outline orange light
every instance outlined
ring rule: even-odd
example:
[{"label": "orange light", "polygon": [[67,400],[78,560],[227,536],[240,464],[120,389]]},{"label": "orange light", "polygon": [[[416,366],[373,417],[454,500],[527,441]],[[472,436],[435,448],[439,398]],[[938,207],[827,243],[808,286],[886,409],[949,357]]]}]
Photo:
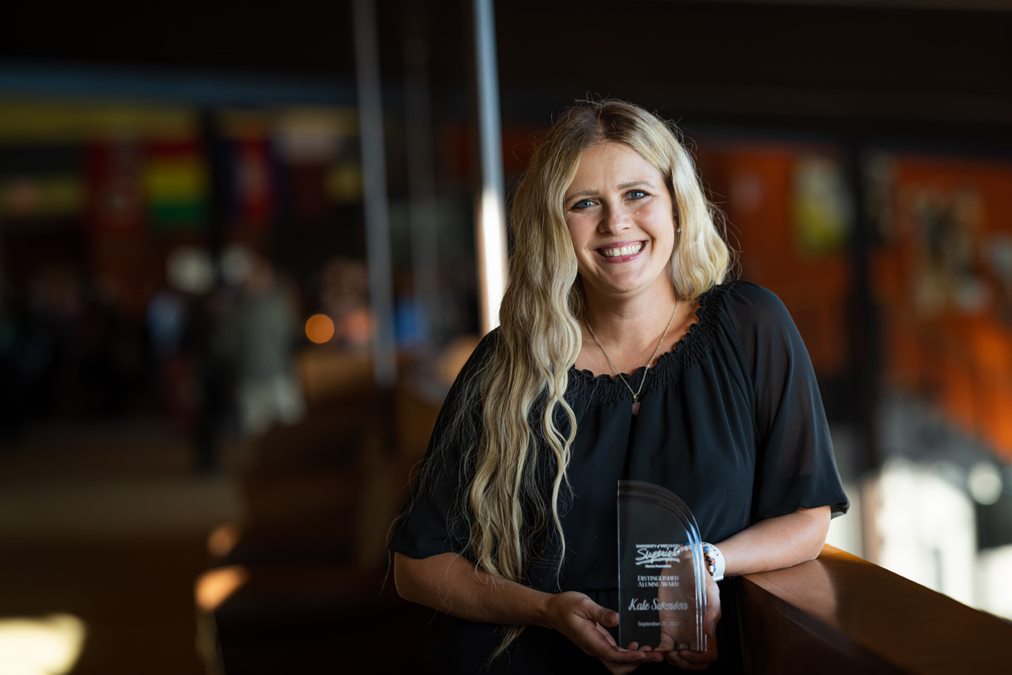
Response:
[{"label": "orange light", "polygon": [[306,337],[312,342],[316,344],[324,344],[330,341],[333,337],[335,333],[335,327],[331,318],[322,314],[314,314],[306,321],[305,328]]},{"label": "orange light", "polygon": [[212,530],[208,539],[208,551],[214,556],[218,558],[224,558],[234,549],[238,542],[240,537],[240,533],[237,527],[231,524],[222,524]]},{"label": "orange light", "polygon": [[234,565],[226,567],[212,569],[199,576],[195,585],[195,597],[198,608],[205,612],[213,612],[224,602],[248,582],[250,576],[249,572],[245,567]]}]

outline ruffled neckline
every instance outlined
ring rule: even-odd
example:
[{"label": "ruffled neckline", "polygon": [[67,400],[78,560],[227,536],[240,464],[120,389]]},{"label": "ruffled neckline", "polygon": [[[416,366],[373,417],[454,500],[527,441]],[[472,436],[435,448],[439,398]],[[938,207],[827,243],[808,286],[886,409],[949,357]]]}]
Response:
[{"label": "ruffled neckline", "polygon": [[[672,348],[659,356],[652,368],[648,381],[644,384],[641,397],[657,385],[668,381],[672,375],[682,371],[688,365],[695,362],[706,350],[714,322],[712,316],[719,303],[714,300],[721,295],[726,286],[720,285],[712,288],[699,296],[699,302],[695,312],[696,319]],[[597,374],[585,369],[579,369],[574,366],[570,370],[570,384],[578,383],[580,388],[588,387],[597,394],[609,399],[622,397],[629,398],[630,394],[624,383],[614,374]],[[630,375],[624,374],[630,384],[639,382],[646,367],[642,365]]]}]

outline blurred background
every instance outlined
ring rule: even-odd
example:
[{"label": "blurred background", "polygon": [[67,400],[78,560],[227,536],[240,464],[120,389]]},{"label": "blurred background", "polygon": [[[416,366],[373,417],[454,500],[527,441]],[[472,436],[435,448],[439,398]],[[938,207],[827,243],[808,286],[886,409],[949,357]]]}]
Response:
[{"label": "blurred background", "polygon": [[384,539],[449,383],[487,325],[482,275],[494,266],[482,252],[537,137],[558,110],[579,97],[628,98],[678,123],[713,201],[726,215],[743,276],[781,295],[805,338],[819,377],[853,511],[833,524],[830,542],[975,607],[1012,619],[1012,251],[1012,6],[1000,0],[500,2],[479,22],[490,2],[335,1],[323,4],[101,3],[68,6],[16,2],[0,18],[0,673],[152,673],[403,672],[416,666],[430,613],[399,603],[387,582]]}]

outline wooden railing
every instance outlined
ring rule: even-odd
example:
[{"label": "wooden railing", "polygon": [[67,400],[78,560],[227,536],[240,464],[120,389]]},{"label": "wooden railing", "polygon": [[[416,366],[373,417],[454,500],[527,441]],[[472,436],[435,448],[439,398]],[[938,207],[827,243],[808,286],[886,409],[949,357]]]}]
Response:
[{"label": "wooden railing", "polygon": [[831,546],[826,546],[817,560],[786,569],[746,576],[739,581],[739,614],[746,674],[765,675],[868,673],[905,673],[921,675],[968,673],[975,675],[1012,673],[1012,624],[992,615],[983,613]]}]

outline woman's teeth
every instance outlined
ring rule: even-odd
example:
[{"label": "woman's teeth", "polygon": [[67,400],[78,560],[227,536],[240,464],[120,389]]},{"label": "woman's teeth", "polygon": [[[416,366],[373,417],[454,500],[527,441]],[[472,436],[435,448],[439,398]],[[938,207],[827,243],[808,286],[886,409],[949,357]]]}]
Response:
[{"label": "woman's teeth", "polygon": [[637,242],[637,243],[620,247],[600,249],[601,254],[607,257],[615,257],[631,255],[639,252],[643,247],[643,242]]}]

